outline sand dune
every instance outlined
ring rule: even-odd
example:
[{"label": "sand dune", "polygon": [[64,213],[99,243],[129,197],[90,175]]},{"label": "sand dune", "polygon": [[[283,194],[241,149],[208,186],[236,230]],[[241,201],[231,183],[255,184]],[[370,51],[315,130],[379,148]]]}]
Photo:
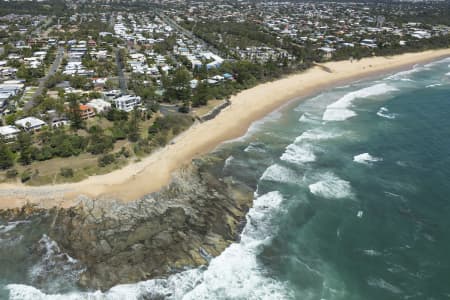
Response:
[{"label": "sand dune", "polygon": [[423,63],[445,57],[450,55],[450,49],[444,49],[417,53],[406,54],[390,57],[376,57],[355,61],[330,62],[313,68],[305,72],[287,77],[273,82],[262,84],[250,89],[246,90],[231,98],[231,104],[214,119],[194,126],[175,139],[174,143],[152,154],[138,163],[133,163],[123,168],[104,175],[92,176],[87,179],[77,183],[48,186],[33,187],[17,184],[0,184],[0,209],[21,206],[28,202],[39,204],[44,207],[49,207],[57,205],[66,206],[74,205],[79,195],[107,199],[115,198],[125,201],[131,201],[149,193],[157,191],[170,182],[171,174],[183,165],[188,163],[197,156],[209,152],[223,142],[244,135],[251,123],[263,117],[290,100],[310,95],[322,89],[347,82],[408,68],[417,63]]}]

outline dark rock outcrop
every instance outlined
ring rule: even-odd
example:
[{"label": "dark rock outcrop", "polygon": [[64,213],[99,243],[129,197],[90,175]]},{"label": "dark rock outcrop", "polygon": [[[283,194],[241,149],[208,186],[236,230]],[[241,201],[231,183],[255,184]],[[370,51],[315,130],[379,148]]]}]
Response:
[{"label": "dark rock outcrop", "polygon": [[85,287],[105,290],[116,284],[134,282],[152,278],[166,276],[181,269],[206,264],[210,256],[217,256],[232,242],[236,240],[253,197],[253,190],[245,185],[235,182],[231,178],[219,179],[210,172],[209,166],[219,163],[212,158],[204,158],[201,163],[193,164],[188,168],[181,171],[175,176],[172,183],[162,191],[133,202],[125,203],[108,199],[83,199],[80,205],[67,209],[54,209],[47,211],[31,207],[1,213],[9,218],[22,217],[37,213],[45,213],[50,219],[50,228],[48,234],[63,250],[86,266],[85,272],[81,274],[79,284]]}]

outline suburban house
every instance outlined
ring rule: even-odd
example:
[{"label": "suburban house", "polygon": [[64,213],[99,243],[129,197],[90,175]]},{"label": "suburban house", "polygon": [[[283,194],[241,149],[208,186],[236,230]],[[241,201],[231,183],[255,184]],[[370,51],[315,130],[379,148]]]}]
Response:
[{"label": "suburban house", "polygon": [[43,121],[37,118],[33,117],[27,117],[16,121],[15,124],[17,126],[27,131],[39,131],[42,127],[46,125],[47,124]]},{"label": "suburban house", "polygon": [[330,59],[335,51],[337,51],[333,48],[329,47],[322,47],[317,50],[320,50],[322,52],[324,57],[328,59]]},{"label": "suburban house", "polygon": [[129,95],[126,95],[113,99],[113,101],[117,109],[120,110],[128,112],[132,111],[133,109],[141,103],[141,98],[138,96]]},{"label": "suburban house", "polygon": [[111,109],[111,103],[108,102],[102,99],[93,99],[87,103],[87,106],[92,107],[97,113],[101,113],[107,111]]},{"label": "suburban house", "polygon": [[88,105],[80,105],[79,107],[80,111],[80,115],[83,120],[85,120],[94,117],[96,114],[95,109]]},{"label": "suburban house", "polygon": [[8,125],[6,126],[0,126],[0,137],[7,141],[9,141],[16,138],[17,134],[21,131],[14,126]]}]

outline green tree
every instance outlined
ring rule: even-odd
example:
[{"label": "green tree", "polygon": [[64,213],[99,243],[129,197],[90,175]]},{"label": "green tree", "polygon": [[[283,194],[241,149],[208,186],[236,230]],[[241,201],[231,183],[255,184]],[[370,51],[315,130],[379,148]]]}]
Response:
[{"label": "green tree", "polygon": [[4,170],[9,168],[13,166],[14,164],[14,157],[12,152],[4,141],[0,141],[0,169]]},{"label": "green tree", "polygon": [[194,91],[194,92],[192,100],[192,106],[197,107],[202,105],[206,105],[208,100],[212,97],[211,96],[208,84],[205,82],[200,82]]},{"label": "green tree", "polygon": [[81,116],[80,104],[79,103],[76,95],[72,94],[69,94],[67,99],[69,102],[69,112],[68,116],[71,123],[71,127],[73,130],[77,130],[82,128],[84,127],[84,123]]},{"label": "green tree", "polygon": [[23,164],[23,165],[27,165],[31,163],[32,159],[32,151],[31,147],[32,143],[32,138],[30,134],[26,132],[20,132],[17,138],[17,141],[18,149],[20,153],[19,158],[19,162]]},{"label": "green tree", "polygon": [[189,101],[191,97],[191,89],[190,85],[191,75],[187,69],[183,68],[180,68],[175,71],[171,80],[163,78],[164,79],[163,84],[166,90],[164,97],[170,102],[173,102],[174,100],[185,101]]},{"label": "green tree", "polygon": [[140,136],[140,129],[139,124],[140,118],[140,114],[139,110],[135,108],[132,112],[130,120],[128,124],[128,139],[132,142],[136,142],[139,140]]}]

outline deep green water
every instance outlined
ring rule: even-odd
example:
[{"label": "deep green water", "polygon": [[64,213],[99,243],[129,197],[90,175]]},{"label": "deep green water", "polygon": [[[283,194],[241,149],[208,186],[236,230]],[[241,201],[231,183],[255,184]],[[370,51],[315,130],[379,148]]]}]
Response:
[{"label": "deep green water", "polygon": [[[7,256],[6,246],[16,230],[27,238],[26,224],[21,224],[5,233],[0,229],[1,264],[9,264],[10,272],[0,272],[0,285],[7,286],[0,294],[13,299],[137,299],[141,296],[160,296],[164,299],[368,299],[450,299],[450,59],[417,67],[412,70],[329,90],[304,101],[296,101],[253,125],[245,137],[225,144],[216,153],[226,157],[220,176],[231,176],[256,188],[254,207],[250,210],[240,242],[232,245],[220,256],[212,260],[208,267],[186,271],[164,280],[154,280],[115,287],[106,293],[66,292],[74,288],[69,284],[78,272],[74,262],[61,265],[61,254],[54,250],[50,262],[57,261],[56,267],[73,276],[66,276],[50,286],[45,279],[46,270],[42,261],[18,261],[19,255]],[[41,281],[33,280],[32,268],[39,270]],[[52,243],[44,238],[44,250]],[[19,240],[14,248],[25,249]]]}]

